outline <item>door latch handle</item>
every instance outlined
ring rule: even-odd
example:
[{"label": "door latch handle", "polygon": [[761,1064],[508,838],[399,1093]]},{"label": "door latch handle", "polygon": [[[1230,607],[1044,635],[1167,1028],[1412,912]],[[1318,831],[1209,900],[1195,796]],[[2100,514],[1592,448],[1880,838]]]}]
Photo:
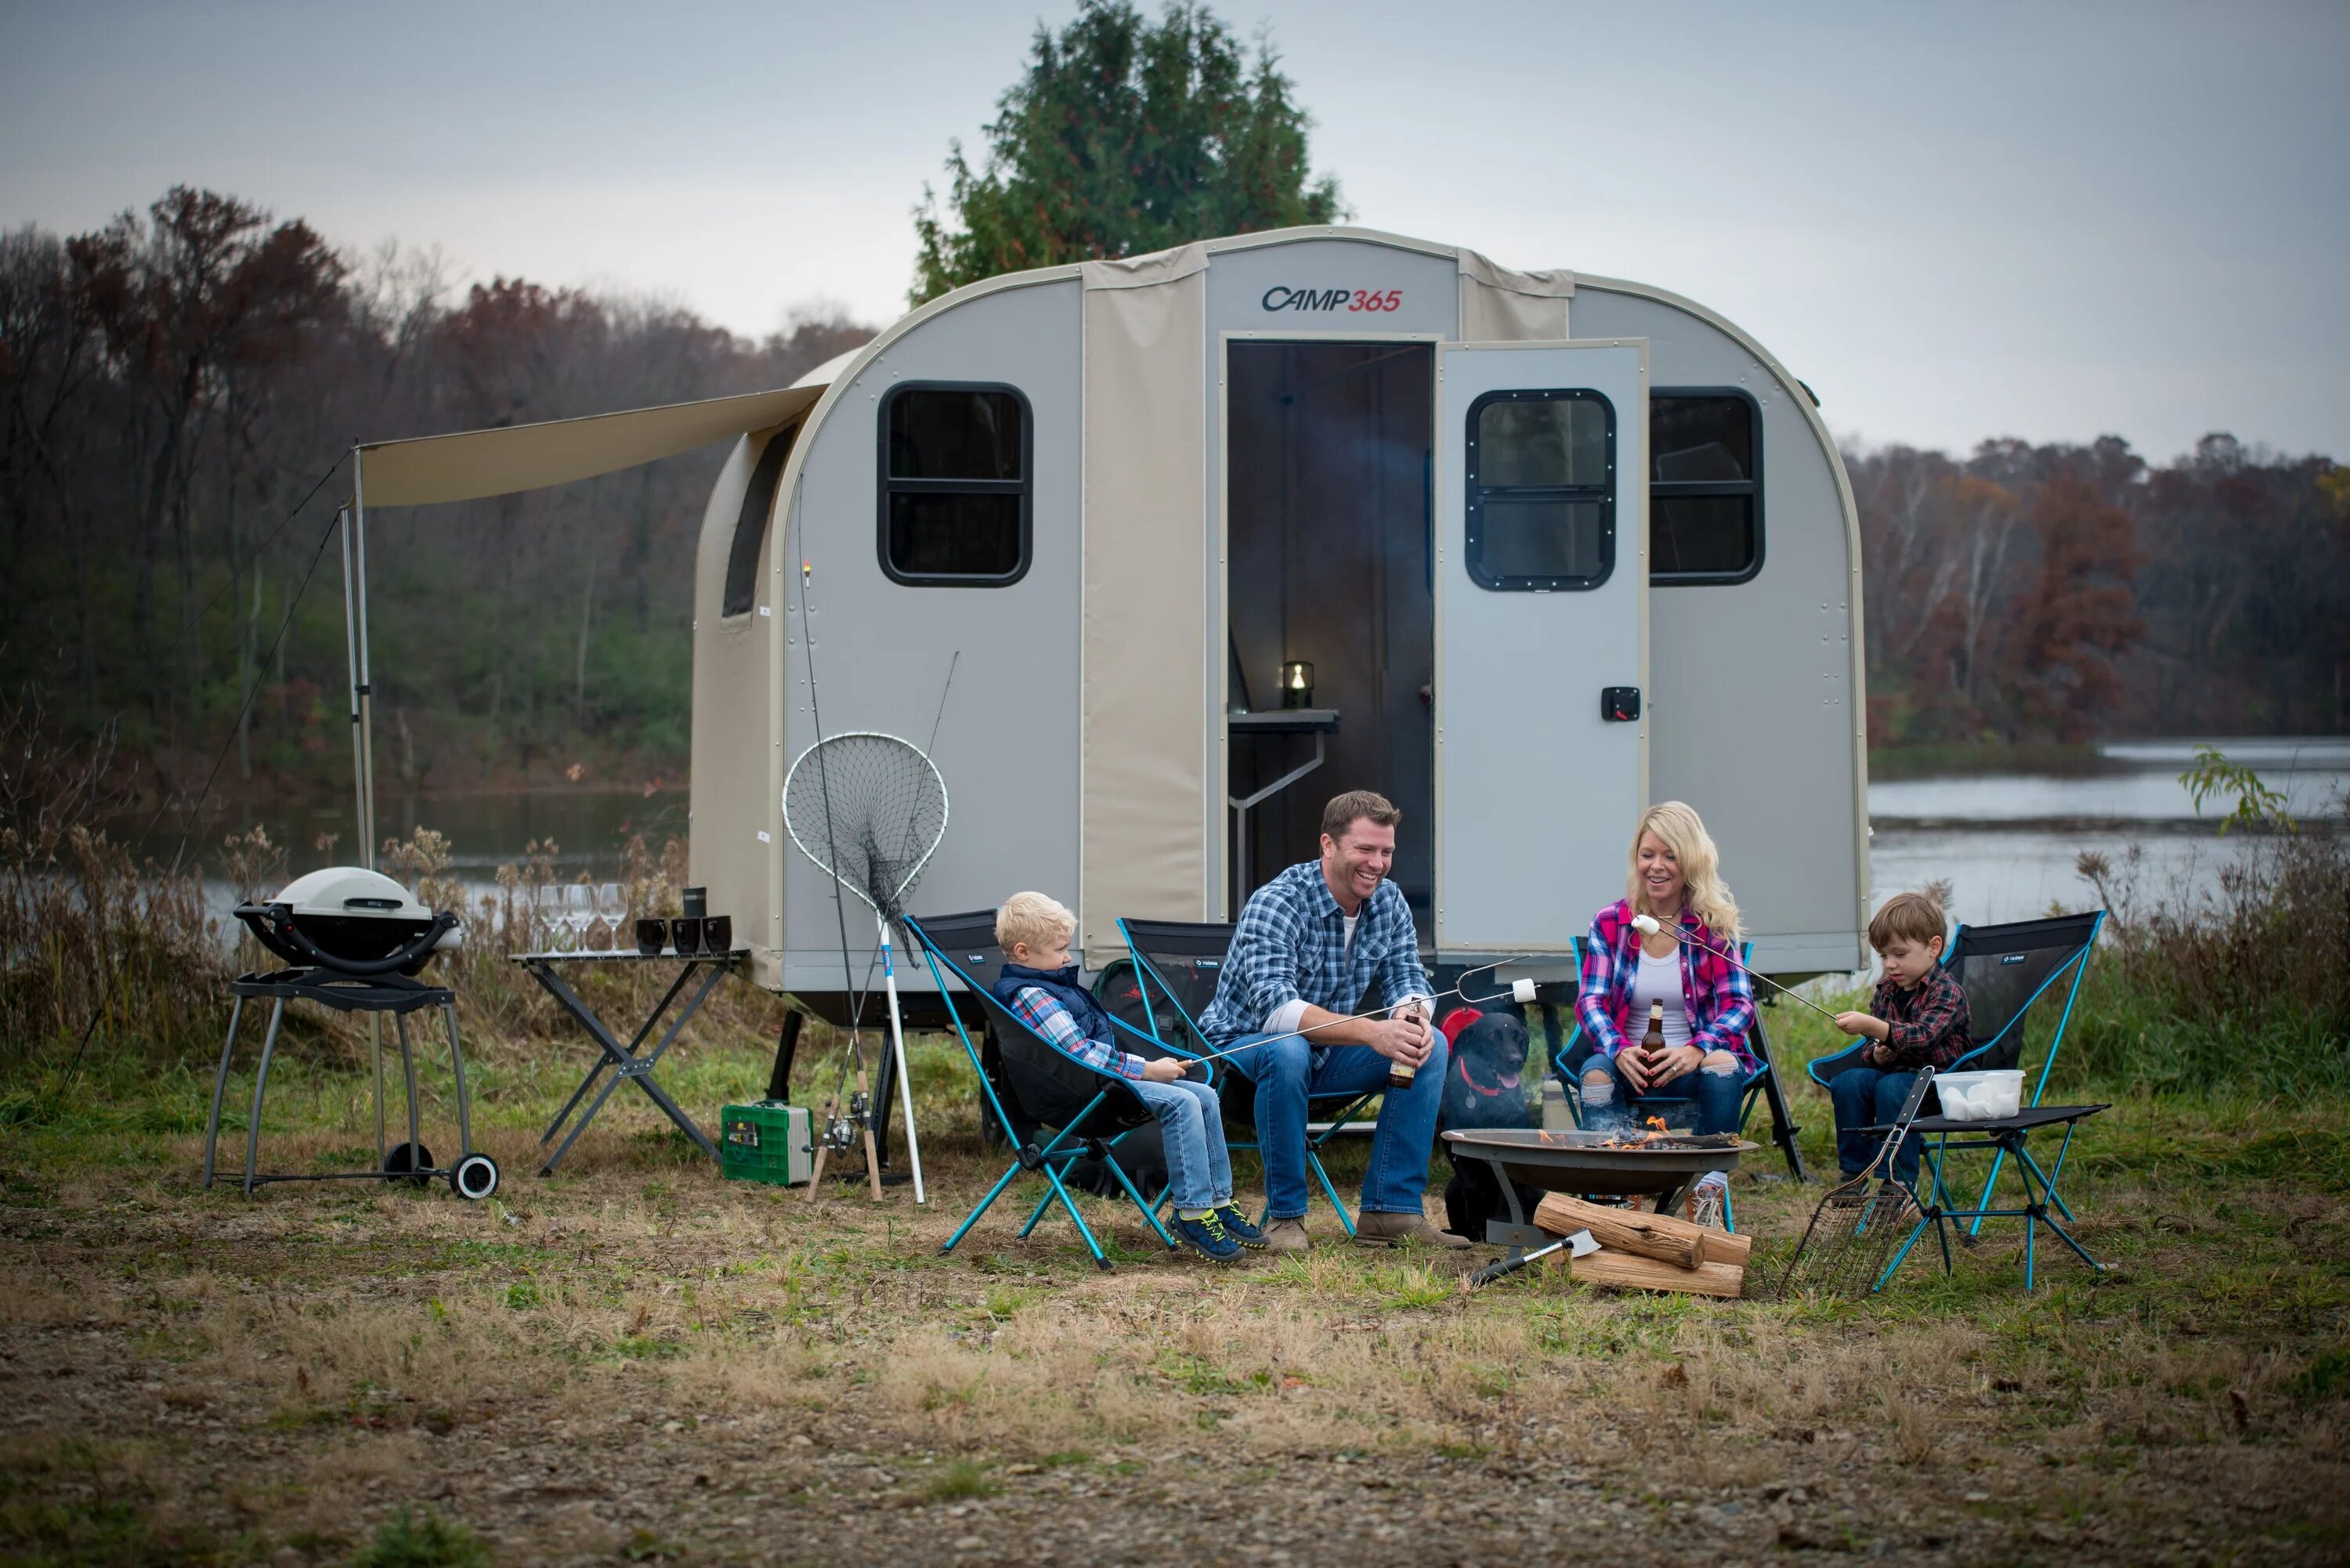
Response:
[{"label": "door latch handle", "polygon": [[1601,693],[1601,712],[1604,722],[1638,722],[1641,713],[1641,692],[1638,687],[1605,687]]}]

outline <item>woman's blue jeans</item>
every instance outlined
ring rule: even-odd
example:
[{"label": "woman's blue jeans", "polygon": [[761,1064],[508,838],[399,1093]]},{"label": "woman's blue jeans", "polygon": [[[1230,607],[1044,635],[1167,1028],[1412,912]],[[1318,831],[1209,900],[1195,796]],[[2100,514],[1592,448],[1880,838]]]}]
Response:
[{"label": "woman's blue jeans", "polygon": [[[1840,1170],[1847,1178],[1866,1170],[1877,1157],[1886,1135],[1857,1131],[1866,1127],[1889,1125],[1898,1118],[1917,1075],[1915,1071],[1884,1070],[1856,1064],[1830,1078],[1828,1087],[1834,1107]],[[1892,1177],[1914,1189],[1918,1177],[1921,1140],[1914,1132],[1905,1138],[1892,1158]]]},{"label": "woman's blue jeans", "polygon": [[1135,1080],[1130,1086],[1154,1113],[1159,1124],[1170,1181],[1170,1193],[1178,1210],[1207,1210],[1231,1200],[1232,1182],[1216,1092],[1208,1085],[1188,1079],[1168,1084]]},{"label": "woman's blue jeans", "polygon": [[1719,1072],[1700,1066],[1662,1084],[1652,1084],[1648,1090],[1637,1092],[1620,1071],[1617,1056],[1592,1056],[1579,1071],[1582,1076],[1605,1069],[1612,1081],[1612,1093],[1603,1104],[1588,1084],[1581,1088],[1585,1127],[1596,1132],[1623,1127],[1650,1114],[1649,1100],[1695,1103],[1694,1131],[1700,1135],[1735,1132],[1739,1126],[1744,1075],[1739,1071]]},{"label": "woman's blue jeans", "polygon": [[[1255,1085],[1254,1108],[1259,1148],[1264,1169],[1270,1219],[1301,1218],[1306,1210],[1309,1191],[1305,1158],[1309,1099],[1347,1098],[1387,1084],[1390,1060],[1366,1045],[1311,1046],[1302,1038],[1244,1037],[1227,1061]],[[1439,1033],[1410,1088],[1384,1090],[1359,1206],[1365,1211],[1420,1215],[1436,1122],[1449,1065],[1449,1042]]]}]

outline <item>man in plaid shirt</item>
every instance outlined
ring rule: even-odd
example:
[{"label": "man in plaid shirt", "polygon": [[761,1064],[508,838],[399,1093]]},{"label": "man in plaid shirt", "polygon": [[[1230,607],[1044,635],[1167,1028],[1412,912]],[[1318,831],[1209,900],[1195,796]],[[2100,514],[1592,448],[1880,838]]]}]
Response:
[{"label": "man in plaid shirt", "polygon": [[[1857,1130],[1894,1122],[1920,1068],[1947,1069],[1971,1050],[1970,1025],[1965,992],[1955,977],[1939,963],[1945,943],[1945,914],[1938,901],[1925,893],[1902,893],[1887,900],[1868,924],[1869,940],[1883,961],[1886,974],[1876,989],[1870,1012],[1846,1012],[1837,1015],[1837,1027],[1864,1039],[1856,1062],[1827,1081],[1835,1114],[1839,1166],[1847,1179],[1869,1168],[1883,1137]],[[1919,1138],[1911,1133],[1895,1153],[1891,1179],[1914,1190],[1919,1166]]]},{"label": "man in plaid shirt", "polygon": [[[1397,1064],[1415,1071],[1409,1088],[1385,1088],[1361,1198],[1356,1241],[1370,1246],[1409,1241],[1465,1248],[1469,1241],[1441,1231],[1422,1217],[1423,1193],[1448,1061],[1447,1042],[1430,1025],[1433,994],[1419,959],[1417,933],[1402,891],[1388,880],[1400,812],[1381,795],[1360,790],[1339,795],[1325,807],[1320,859],[1295,865],[1250,897],[1201,1026],[1217,1050],[1235,1049],[1229,1062],[1255,1085],[1255,1118],[1269,1202],[1268,1242],[1278,1251],[1303,1251],[1309,1243],[1303,1219],[1308,1199],[1305,1145],[1308,1099],[1347,1097],[1384,1086]],[[1376,981],[1384,1016],[1348,1017]]]}]

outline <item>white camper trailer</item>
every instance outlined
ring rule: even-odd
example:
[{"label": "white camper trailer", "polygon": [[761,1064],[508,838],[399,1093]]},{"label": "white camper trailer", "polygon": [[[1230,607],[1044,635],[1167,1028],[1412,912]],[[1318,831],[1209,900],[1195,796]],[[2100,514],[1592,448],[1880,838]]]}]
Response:
[{"label": "white camper trailer", "polygon": [[[1740,329],[1696,303],[1640,285],[1563,272],[1512,273],[1465,249],[1350,228],[1244,234],[1152,255],[997,276],[932,301],[792,391],[569,424],[608,449],[598,472],[708,427],[743,432],[709,502],[696,562],[691,778],[691,875],[753,950],[755,979],[834,1012],[844,971],[830,878],[791,846],[779,804],[790,764],[824,732],[882,731],[930,748],[952,803],[950,826],[911,902],[915,911],[989,907],[1017,888],[1045,888],[1076,908],[1089,966],[1119,951],[1117,919],[1222,919],[1280,867],[1313,855],[1321,802],[1344,788],[1377,788],[1405,809],[1396,874],[1440,962],[1555,952],[1523,972],[1557,973],[1596,907],[1621,893],[1629,826],[1648,801],[1684,798],[1702,812],[1752,929],[1757,969],[1787,976],[1859,968],[1868,890],[1858,533],[1848,479],[1806,388]],[[368,452],[366,486],[406,462],[407,483],[492,432]],[[626,421],[667,418],[641,441]]]}]

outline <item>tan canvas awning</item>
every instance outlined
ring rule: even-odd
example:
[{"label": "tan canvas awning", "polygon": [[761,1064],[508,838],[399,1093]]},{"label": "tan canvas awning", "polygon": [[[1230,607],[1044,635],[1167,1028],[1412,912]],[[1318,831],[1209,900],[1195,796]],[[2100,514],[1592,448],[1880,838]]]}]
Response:
[{"label": "tan canvas awning", "polygon": [[722,439],[787,423],[813,406],[826,389],[816,385],[567,420],[362,445],[363,498],[369,507],[432,504],[490,497],[566,483],[634,467]]}]

